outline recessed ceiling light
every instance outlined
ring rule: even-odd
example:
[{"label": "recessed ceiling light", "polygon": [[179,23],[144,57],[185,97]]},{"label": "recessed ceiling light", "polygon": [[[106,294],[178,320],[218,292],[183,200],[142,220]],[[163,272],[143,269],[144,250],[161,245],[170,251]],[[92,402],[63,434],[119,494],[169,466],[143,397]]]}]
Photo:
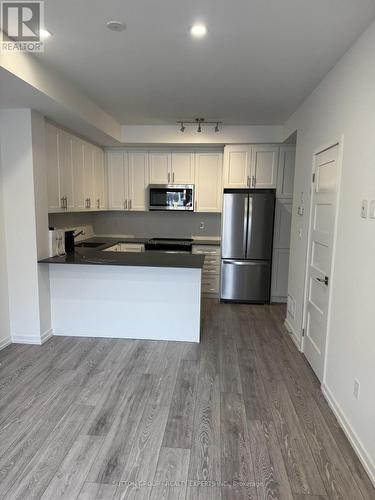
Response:
[{"label": "recessed ceiling light", "polygon": [[198,24],[194,24],[190,29],[190,33],[193,37],[197,38],[201,38],[205,36],[207,33],[207,28],[204,24],[200,23],[196,23]]},{"label": "recessed ceiling light", "polygon": [[51,34],[48,30],[42,29],[40,29],[39,34],[41,40],[44,40],[49,38],[50,36],[51,38]]},{"label": "recessed ceiling light", "polygon": [[113,31],[118,32],[124,31],[126,28],[126,24],[120,21],[110,21],[106,23],[107,28]]}]

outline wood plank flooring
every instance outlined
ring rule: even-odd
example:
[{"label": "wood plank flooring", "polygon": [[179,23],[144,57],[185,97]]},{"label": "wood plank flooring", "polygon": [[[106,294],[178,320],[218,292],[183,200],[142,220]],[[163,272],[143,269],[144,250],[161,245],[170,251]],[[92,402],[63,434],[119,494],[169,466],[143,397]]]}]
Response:
[{"label": "wood plank flooring", "polygon": [[11,345],[0,352],[0,499],[107,500],[133,499],[148,500],[168,499],[173,500],[289,499],[294,500],[375,500],[375,491],[322,395],[317,380],[303,357],[283,330],[284,306],[230,305],[207,299],[203,304],[202,340],[200,344],[110,339],[95,339],[54,337],[43,346]]}]

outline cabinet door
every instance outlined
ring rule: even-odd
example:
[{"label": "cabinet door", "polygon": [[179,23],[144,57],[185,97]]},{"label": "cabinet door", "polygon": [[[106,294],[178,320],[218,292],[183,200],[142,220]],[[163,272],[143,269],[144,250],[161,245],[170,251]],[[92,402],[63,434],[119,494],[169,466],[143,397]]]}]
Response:
[{"label": "cabinet door", "polygon": [[174,152],[171,156],[171,182],[175,184],[194,184],[194,153],[182,152]]},{"label": "cabinet door", "polygon": [[128,171],[128,209],[135,211],[145,211],[147,206],[147,201],[146,197],[148,182],[148,170],[147,153],[143,152],[128,152],[128,159],[129,164]]},{"label": "cabinet door", "polygon": [[77,138],[73,137],[72,142],[72,154],[73,176],[74,198],[74,206],[75,210],[86,210],[85,195],[85,190],[84,183],[85,179],[84,174],[84,166],[83,145],[83,141]]},{"label": "cabinet door", "polygon": [[108,189],[108,208],[111,210],[125,210],[125,201],[127,198],[125,192],[125,162],[127,162],[127,154],[122,152],[108,152],[106,157],[107,159]]},{"label": "cabinet door", "polygon": [[72,153],[72,136],[64,131],[60,130],[58,132],[58,150],[59,164],[60,188],[61,196],[66,198],[65,203],[65,209],[70,210],[74,208],[73,174]]},{"label": "cabinet door", "polygon": [[199,212],[221,212],[222,208],[222,199],[223,195],[222,188],[222,153],[196,153],[195,170],[195,194],[196,198],[195,203],[195,210]]},{"label": "cabinet door", "polygon": [[261,188],[276,188],[278,159],[279,148],[276,146],[253,146],[252,150],[251,173],[251,181],[252,187]]},{"label": "cabinet door", "polygon": [[251,155],[252,151],[250,146],[226,146],[224,150],[224,187],[231,188],[245,188],[250,186],[250,169]]},{"label": "cabinet door", "polygon": [[106,200],[105,177],[104,154],[102,150],[98,147],[94,147],[93,151],[94,171],[94,187],[95,193],[94,208],[100,210],[106,208]]},{"label": "cabinet door", "polygon": [[46,150],[47,172],[48,198],[48,208],[50,212],[57,211],[61,211],[62,207],[60,189],[60,180],[58,154],[58,129],[50,124],[46,122]]},{"label": "cabinet door", "polygon": [[95,200],[94,177],[94,146],[88,143],[84,142],[83,148],[84,160],[84,180],[85,196],[85,200],[87,200],[87,209],[95,209]]},{"label": "cabinet door", "polygon": [[275,249],[273,253],[272,273],[271,288],[271,301],[276,302],[287,302],[288,286],[288,279],[289,257],[289,250],[281,249]]},{"label": "cabinet door", "polygon": [[291,227],[292,209],[293,203],[291,199],[276,199],[275,219],[274,240],[273,244],[274,248],[281,249],[287,249],[290,247]]},{"label": "cabinet door", "polygon": [[295,163],[295,146],[281,146],[280,148],[278,168],[277,183],[277,198],[293,198],[294,183]]},{"label": "cabinet door", "polygon": [[150,172],[150,184],[167,184],[171,182],[171,175],[170,171],[171,155],[169,152],[149,152]]}]

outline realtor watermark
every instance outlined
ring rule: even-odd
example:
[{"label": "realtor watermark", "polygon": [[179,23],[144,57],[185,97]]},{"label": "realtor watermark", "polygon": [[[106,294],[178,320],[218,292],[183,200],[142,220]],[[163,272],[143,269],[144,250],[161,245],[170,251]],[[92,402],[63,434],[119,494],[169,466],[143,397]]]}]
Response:
[{"label": "realtor watermark", "polygon": [[44,1],[1,1],[1,52],[44,52],[44,43],[41,37],[41,33],[44,28]]}]

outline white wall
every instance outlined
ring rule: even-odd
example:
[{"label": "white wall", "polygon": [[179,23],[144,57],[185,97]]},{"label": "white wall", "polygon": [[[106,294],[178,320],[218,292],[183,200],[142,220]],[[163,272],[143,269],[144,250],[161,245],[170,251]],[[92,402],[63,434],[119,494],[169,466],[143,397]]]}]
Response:
[{"label": "white wall", "polygon": [[39,343],[49,336],[51,327],[48,271],[40,270],[36,260],[47,255],[47,244],[48,222],[46,192],[46,166],[44,148],[44,119],[27,109],[1,110],[0,117],[1,161],[3,188],[3,206],[8,278],[9,312],[11,338],[15,342]]},{"label": "white wall", "polygon": [[[294,130],[298,131],[296,158],[296,168],[289,280],[289,293],[296,301],[296,318],[288,316],[288,320],[298,338],[301,338],[303,298],[306,260],[312,163],[314,151],[321,146],[344,136],[341,193],[339,208],[337,241],[332,288],[332,307],[328,343],[327,364],[323,387],[352,439],[371,475],[375,479],[375,394],[374,390],[375,370],[375,317],[374,313],[375,293],[375,220],[365,220],[360,217],[362,199],[375,200],[375,22],[286,123],[284,137],[289,136]],[[298,216],[296,208],[302,191],[306,194],[304,217]],[[353,395],[353,386],[355,377],[361,382],[360,399],[356,400]],[[297,237],[300,229],[303,237]]]},{"label": "white wall", "polygon": [[[0,152],[0,349],[6,346],[10,341],[9,305],[8,288],[7,256],[6,250],[5,231],[4,209],[3,200],[3,184],[1,164],[1,150]],[[0,139],[0,147],[1,145],[1,137]]]},{"label": "white wall", "polygon": [[274,126],[239,126],[223,125],[219,133],[214,133],[214,126],[210,125],[202,125],[202,132],[197,134],[195,125],[186,125],[185,133],[181,133],[177,124],[173,125],[157,126],[154,125],[146,126],[122,126],[122,142],[126,144],[143,145],[141,144],[164,145],[204,144],[208,145],[213,144],[222,145],[227,144],[260,143],[277,143],[282,142],[283,127],[278,125]]}]

